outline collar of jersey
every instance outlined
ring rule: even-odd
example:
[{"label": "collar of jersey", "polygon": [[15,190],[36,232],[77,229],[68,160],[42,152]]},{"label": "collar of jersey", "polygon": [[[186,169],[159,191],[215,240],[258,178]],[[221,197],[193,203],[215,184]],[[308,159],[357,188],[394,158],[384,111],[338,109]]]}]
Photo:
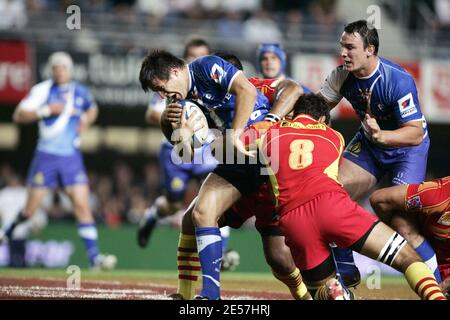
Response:
[{"label": "collar of jersey", "polygon": [[355,74],[354,76],[358,79],[364,80],[369,79],[379,70],[380,62],[380,58],[378,57],[377,56],[378,60],[377,65],[373,72],[369,75],[364,77],[357,77]]},{"label": "collar of jersey", "polygon": [[190,64],[187,64],[189,80],[189,91],[187,92],[191,92],[193,90],[194,86],[193,76],[192,76],[191,72],[192,72]]},{"label": "collar of jersey", "polygon": [[294,121],[298,119],[299,118],[307,118],[309,119],[317,122],[317,120],[310,116],[306,114],[300,114],[296,116],[293,120]]}]

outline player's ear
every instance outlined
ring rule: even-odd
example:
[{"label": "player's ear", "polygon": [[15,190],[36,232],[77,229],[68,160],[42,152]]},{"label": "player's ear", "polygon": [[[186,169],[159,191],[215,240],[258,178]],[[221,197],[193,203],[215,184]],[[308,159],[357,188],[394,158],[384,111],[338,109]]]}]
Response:
[{"label": "player's ear", "polygon": [[320,116],[318,120],[319,123],[328,124],[326,123],[327,121],[326,122],[327,119],[325,115],[322,116]]},{"label": "player's ear", "polygon": [[368,45],[366,49],[367,58],[368,57],[375,55],[375,46],[373,45]]}]

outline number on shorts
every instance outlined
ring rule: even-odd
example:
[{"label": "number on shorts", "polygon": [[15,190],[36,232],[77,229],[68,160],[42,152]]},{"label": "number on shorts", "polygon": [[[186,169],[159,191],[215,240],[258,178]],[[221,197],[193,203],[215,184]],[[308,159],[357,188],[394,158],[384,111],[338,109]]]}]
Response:
[{"label": "number on shorts", "polygon": [[312,152],[314,149],[314,143],[310,140],[298,139],[291,142],[290,146],[289,165],[291,169],[295,170],[299,170],[307,167],[313,163],[313,157]]}]

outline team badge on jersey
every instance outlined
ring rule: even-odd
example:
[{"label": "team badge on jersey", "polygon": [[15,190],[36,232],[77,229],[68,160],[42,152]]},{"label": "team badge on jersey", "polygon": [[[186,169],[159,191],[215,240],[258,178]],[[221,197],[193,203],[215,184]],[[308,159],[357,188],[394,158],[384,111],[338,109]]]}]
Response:
[{"label": "team badge on jersey", "polygon": [[183,180],[178,177],[174,177],[171,182],[171,189],[175,190],[176,191],[182,190],[184,188],[184,184]]},{"label": "team badge on jersey", "polygon": [[400,99],[399,98],[398,102],[401,118],[405,118],[413,114],[417,113],[417,109],[412,96],[412,93],[408,93],[407,95]]},{"label": "team badge on jersey", "polygon": [[410,199],[407,199],[406,202],[406,207],[408,210],[412,210],[419,209],[422,207],[420,196],[415,196]]},{"label": "team badge on jersey", "polygon": [[349,146],[348,151],[353,155],[357,157],[358,157],[361,152],[361,142],[357,142]]},{"label": "team badge on jersey", "polygon": [[226,76],[226,72],[224,71],[222,67],[221,68],[218,64],[214,64],[212,68],[211,69],[211,74],[210,72],[211,77],[216,83],[220,84],[225,76]]},{"label": "team badge on jersey", "polygon": [[36,185],[43,185],[45,181],[45,180],[44,176],[42,172],[39,172],[34,175],[33,180]]},{"label": "team badge on jersey", "polygon": [[450,211],[445,212],[440,218],[439,217],[438,223],[442,225],[449,226],[450,226]]}]

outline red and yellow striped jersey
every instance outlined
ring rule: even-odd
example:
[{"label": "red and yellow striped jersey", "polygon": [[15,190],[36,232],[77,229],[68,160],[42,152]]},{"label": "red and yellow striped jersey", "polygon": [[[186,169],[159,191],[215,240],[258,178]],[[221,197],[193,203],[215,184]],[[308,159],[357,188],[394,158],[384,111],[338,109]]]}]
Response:
[{"label": "red and yellow striped jersey", "polygon": [[450,263],[450,176],[443,178],[429,181],[418,184],[412,184],[408,185],[407,192],[405,198],[405,207],[406,211],[421,213],[425,215],[424,234],[431,243],[436,252],[437,258],[439,263]]},{"label": "red and yellow striped jersey", "polygon": [[268,98],[270,105],[272,105],[274,101],[275,97],[274,97],[278,83],[279,83],[279,79],[265,79],[254,77],[248,79],[262,94]]},{"label": "red and yellow striped jersey", "polygon": [[262,142],[262,149],[270,165],[268,166],[272,188],[276,202],[276,207],[281,214],[291,210],[310,200],[320,193],[332,191],[345,192],[341,185],[337,180],[338,168],[344,148],[344,139],[340,133],[306,115],[302,114],[291,120],[283,120],[273,125],[268,131]]}]

